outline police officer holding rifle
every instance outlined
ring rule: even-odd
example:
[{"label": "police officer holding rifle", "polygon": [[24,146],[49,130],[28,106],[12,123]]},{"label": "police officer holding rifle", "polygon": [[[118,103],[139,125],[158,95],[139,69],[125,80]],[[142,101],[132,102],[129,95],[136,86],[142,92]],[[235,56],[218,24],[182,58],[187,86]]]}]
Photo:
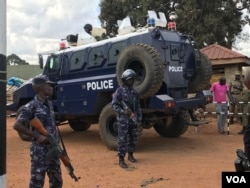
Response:
[{"label": "police officer holding rifle", "polygon": [[128,69],[123,72],[122,77],[123,86],[118,87],[114,95],[113,94],[112,106],[114,110],[117,114],[118,128],[118,148],[119,166],[123,168],[128,168],[124,158],[128,151],[128,160],[132,162],[138,161],[134,158],[133,153],[135,152],[135,148],[138,135],[138,130],[141,123],[142,117],[141,108],[140,106],[138,93],[133,89],[133,85],[135,80],[135,73],[132,69]]}]

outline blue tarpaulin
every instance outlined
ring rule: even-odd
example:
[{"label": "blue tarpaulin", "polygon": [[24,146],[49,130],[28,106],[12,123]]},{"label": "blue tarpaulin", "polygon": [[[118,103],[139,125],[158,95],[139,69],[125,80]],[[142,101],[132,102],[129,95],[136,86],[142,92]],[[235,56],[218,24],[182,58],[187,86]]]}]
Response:
[{"label": "blue tarpaulin", "polygon": [[10,77],[7,82],[8,85],[13,86],[20,87],[22,85],[24,81],[21,79],[17,77]]}]

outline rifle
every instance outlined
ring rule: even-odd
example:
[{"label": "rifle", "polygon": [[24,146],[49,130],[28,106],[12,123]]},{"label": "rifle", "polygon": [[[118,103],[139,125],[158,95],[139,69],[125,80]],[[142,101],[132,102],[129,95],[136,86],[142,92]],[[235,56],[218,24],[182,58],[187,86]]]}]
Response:
[{"label": "rifle", "polygon": [[74,173],[74,169],[72,165],[65,149],[66,148],[62,149],[61,147],[54,137],[50,134],[47,131],[44,127],[41,121],[36,117],[30,121],[31,126],[33,127],[43,135],[46,136],[49,142],[53,147],[53,149],[49,151],[46,157],[46,161],[48,161],[48,162],[52,159],[57,155],[59,155],[60,160],[62,161],[68,172],[71,177],[72,178],[76,181],[77,181],[81,178],[80,177],[76,177]]},{"label": "rifle", "polygon": [[[243,84],[241,80],[234,80],[236,81],[240,84],[235,85],[231,84],[230,87],[230,91],[232,94],[236,94],[240,93],[241,94],[244,88]],[[232,91],[232,89],[233,88],[237,91]]]},{"label": "rifle", "polygon": [[238,149],[236,150],[237,158],[234,163],[236,171],[236,172],[240,172],[249,171],[250,169],[250,160],[249,162],[248,158],[242,149]]},{"label": "rifle", "polygon": [[[127,105],[124,101],[121,101],[121,103],[123,107],[123,109],[131,115],[132,114],[134,114],[132,111]],[[136,117],[134,116],[131,117],[131,118],[133,122],[137,125],[140,125],[140,123],[138,122]]]},{"label": "rifle", "polygon": [[233,88],[239,90],[241,93],[243,91],[243,87],[239,85],[240,86],[235,86],[234,84]]}]

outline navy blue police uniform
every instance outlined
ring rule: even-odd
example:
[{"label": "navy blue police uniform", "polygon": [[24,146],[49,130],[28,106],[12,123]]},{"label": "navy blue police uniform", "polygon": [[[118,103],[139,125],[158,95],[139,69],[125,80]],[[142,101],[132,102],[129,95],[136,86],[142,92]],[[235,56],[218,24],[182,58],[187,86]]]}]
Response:
[{"label": "navy blue police uniform", "polygon": [[[134,114],[138,122],[141,122],[142,118],[141,107],[140,108],[139,96],[137,92],[131,86],[127,86],[125,81],[125,84],[124,84],[118,88],[117,89],[113,97],[112,104],[112,106],[117,115],[116,117],[118,122],[118,155],[120,160],[125,163],[124,158],[127,152],[128,152],[129,156],[128,156],[130,161],[135,162],[136,162],[132,155],[135,151],[137,138],[138,138],[138,130],[140,125],[136,124],[131,118],[129,114],[127,112],[123,107],[121,103],[122,100],[130,109]],[[127,166],[122,164],[123,168],[127,168]]]},{"label": "navy blue police uniform", "polygon": [[44,186],[45,174],[47,174],[49,179],[49,188],[61,188],[63,183],[59,156],[53,156],[51,160],[46,159],[48,152],[54,147],[48,142],[41,141],[41,133],[37,130],[29,131],[31,130],[23,130],[24,122],[30,122],[32,119],[37,118],[40,120],[46,130],[52,137],[59,142],[58,134],[55,122],[55,114],[53,109],[52,102],[48,98],[49,95],[52,95],[53,91],[51,87],[46,85],[53,83],[48,80],[44,78],[40,77],[33,78],[32,84],[36,93],[36,95],[33,100],[32,100],[23,107],[14,125],[14,129],[18,131],[24,132],[31,134],[33,138],[30,149],[31,165],[31,175],[29,187],[32,188],[41,188]]},{"label": "navy blue police uniform", "polygon": [[[31,171],[30,188],[39,188],[43,187],[44,183],[45,176],[46,172],[49,178],[49,182],[50,188],[62,188],[62,178],[61,174],[60,161],[58,157],[50,161],[48,165],[45,160],[47,152],[53,147],[49,143],[45,144],[39,144],[34,138],[31,143],[30,151],[31,163]],[[53,107],[51,101],[47,100],[44,102],[40,100],[36,95],[35,98],[24,106],[20,114],[17,118],[22,120],[26,122],[31,120],[36,117],[43,123],[44,127],[48,132],[50,134],[58,141],[58,133],[56,128]],[[33,130],[38,134],[41,134],[37,130]]]}]

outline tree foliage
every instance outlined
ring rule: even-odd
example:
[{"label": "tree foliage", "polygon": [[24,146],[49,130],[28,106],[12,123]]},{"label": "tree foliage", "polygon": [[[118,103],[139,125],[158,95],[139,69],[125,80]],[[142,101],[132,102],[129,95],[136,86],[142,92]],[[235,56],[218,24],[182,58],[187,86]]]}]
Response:
[{"label": "tree foliage", "polygon": [[7,60],[7,65],[28,65],[29,63],[24,60],[23,60],[18,56],[16,54],[12,54],[8,56],[7,55],[6,62]]},{"label": "tree foliage", "polygon": [[102,27],[104,27],[107,31],[107,33],[112,33],[117,34],[118,27],[117,22],[117,20],[121,20],[128,16],[130,17],[132,22],[133,26],[137,27],[146,25],[147,17],[147,11],[149,10],[153,10],[165,12],[165,13],[171,10],[170,4],[164,0],[160,0],[156,1],[152,0],[102,0],[100,4],[101,12],[99,16],[99,18],[101,22]]},{"label": "tree foliage", "polygon": [[127,10],[125,9],[123,9],[123,1],[113,0],[103,0],[100,5],[101,9],[101,14],[100,12],[99,18],[101,22],[102,27],[106,29],[107,33],[111,34],[113,33],[115,34],[118,28],[117,24],[117,20],[123,19],[123,18],[127,16]]},{"label": "tree foliage", "polygon": [[101,12],[99,16],[102,25],[107,31],[107,33],[117,34],[118,24],[117,26],[117,21],[129,16],[132,18],[132,23],[134,27],[142,26],[146,25],[147,15],[147,10],[154,10],[157,12],[162,11],[166,16],[168,21],[170,21],[169,16],[171,12],[175,12],[177,16],[176,22],[178,31],[192,35],[195,39],[198,46],[201,47],[215,43],[219,44],[226,47],[231,48],[236,37],[242,30],[242,26],[246,24],[249,20],[247,16],[242,20],[242,9],[236,8],[237,1],[231,0],[208,0],[210,1],[202,0],[157,0],[159,1],[151,0],[102,0],[100,4]]},{"label": "tree foliage", "polygon": [[238,35],[242,30],[242,26],[247,22],[241,21],[242,12],[236,9],[235,3],[231,0],[224,1],[212,0],[208,1],[190,0],[181,0],[180,3],[182,6],[177,7],[176,12],[178,16],[177,21],[176,19],[178,30],[182,32],[186,32],[194,36],[198,45],[201,47],[205,44],[210,45],[216,43],[226,47],[231,48],[234,41],[236,35]]}]

